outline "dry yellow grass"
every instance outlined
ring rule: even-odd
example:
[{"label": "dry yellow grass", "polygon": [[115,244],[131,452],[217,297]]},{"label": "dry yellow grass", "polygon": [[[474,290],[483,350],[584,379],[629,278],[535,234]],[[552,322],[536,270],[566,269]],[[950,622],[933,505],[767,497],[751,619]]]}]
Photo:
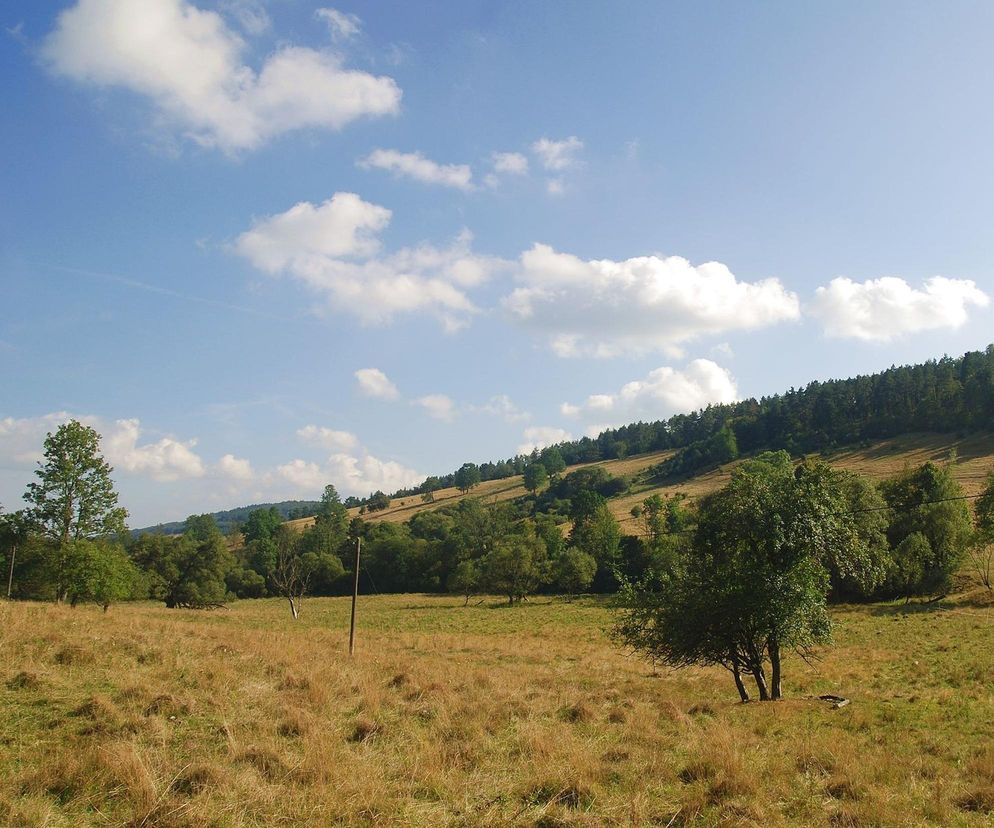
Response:
[{"label": "dry yellow grass", "polygon": [[[279,826],[378,825],[452,826],[749,825],[990,825],[994,806],[994,664],[991,603],[985,592],[931,607],[876,606],[836,610],[838,644],[813,666],[790,660],[783,703],[739,705],[727,673],[703,669],[660,673],[612,645],[605,635],[610,613],[600,601],[534,599],[510,610],[494,600],[463,608],[460,600],[418,595],[364,597],[360,606],[359,652],[353,661],[346,654],[348,602],[342,599],[311,599],[295,624],[281,601],[242,601],[225,611],[197,613],[143,603],[100,610],[21,603],[0,605],[0,824],[15,826]],[[810,698],[825,691],[851,697],[851,705],[836,711]]]}]

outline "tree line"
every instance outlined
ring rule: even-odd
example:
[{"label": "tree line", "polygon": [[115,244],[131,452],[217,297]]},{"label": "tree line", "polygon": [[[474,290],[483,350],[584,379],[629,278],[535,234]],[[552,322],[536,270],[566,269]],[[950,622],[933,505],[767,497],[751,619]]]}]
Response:
[{"label": "tree line", "polygon": [[878,373],[853,378],[810,383],[803,388],[756,399],[712,406],[687,414],[677,414],[666,420],[639,422],[604,431],[595,438],[586,437],[504,460],[479,464],[468,463],[452,474],[429,477],[420,486],[398,490],[391,498],[425,495],[442,488],[461,486],[468,469],[476,471],[478,483],[523,474],[530,463],[541,462],[551,474],[550,464],[576,465],[671,449],[679,451],[656,470],[656,480],[670,480],[747,455],[769,450],[785,450],[794,455],[830,450],[836,447],[889,438],[913,431],[960,432],[983,430],[994,431],[994,343],[982,351],[969,352],[958,358],[945,357],[915,365],[894,367]]}]

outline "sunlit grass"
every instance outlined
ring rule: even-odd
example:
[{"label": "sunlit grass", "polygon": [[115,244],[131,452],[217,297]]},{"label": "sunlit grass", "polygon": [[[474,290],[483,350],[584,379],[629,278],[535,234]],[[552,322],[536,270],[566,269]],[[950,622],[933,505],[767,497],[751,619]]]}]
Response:
[{"label": "sunlit grass", "polygon": [[[172,611],[150,604],[114,607],[106,616],[97,609],[20,603],[0,605],[0,825],[270,826],[275,825],[990,825],[994,808],[994,612],[984,590],[938,605],[847,607],[835,610],[836,643],[818,663],[788,662],[784,703],[740,705],[728,674],[716,669],[661,672],[612,645],[605,633],[611,614],[602,600],[536,598],[510,609],[495,598],[463,607],[461,599],[418,595],[362,597],[357,657],[347,656],[348,599],[310,599],[296,624],[279,600],[243,601],[217,612]],[[829,692],[849,697],[852,704],[836,711],[812,697]]]}]

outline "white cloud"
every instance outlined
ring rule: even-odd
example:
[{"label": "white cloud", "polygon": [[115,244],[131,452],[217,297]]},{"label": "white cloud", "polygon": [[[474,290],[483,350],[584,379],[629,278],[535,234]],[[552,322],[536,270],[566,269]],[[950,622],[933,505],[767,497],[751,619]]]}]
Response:
[{"label": "white cloud", "polygon": [[[355,449],[359,444],[358,438],[350,432],[312,425],[308,425],[296,431],[299,437],[307,442],[313,443],[334,452],[345,452]],[[369,381],[371,386],[381,391],[392,389],[396,395],[396,390],[382,372],[377,371],[378,377],[374,376]],[[360,377],[360,386],[363,387],[363,381]],[[368,371],[377,369],[364,369]]]},{"label": "white cloud", "polygon": [[826,335],[834,337],[886,342],[905,335],[936,329],[957,329],[968,320],[968,306],[987,307],[990,298],[970,280],[959,280],[937,276],[926,280],[923,289],[913,289],[903,278],[885,277],[858,283],[844,277],[834,278],[827,287],[818,287],[810,312],[822,321]]},{"label": "white cloud", "polygon": [[347,40],[355,36],[359,33],[361,26],[360,18],[356,14],[344,13],[333,8],[320,8],[315,11],[315,16],[327,24],[333,40]]},{"label": "white cloud", "polygon": [[364,169],[377,168],[393,172],[398,175],[409,177],[424,183],[435,184],[465,190],[473,190],[472,171],[468,165],[442,165],[427,158],[419,152],[405,153],[390,149],[376,149],[356,163]]},{"label": "white cloud", "polygon": [[[361,117],[397,113],[402,92],[391,78],[345,68],[339,55],[303,47],[283,46],[268,57],[258,71],[242,62],[247,46],[216,12],[202,10],[183,0],[80,0],[59,15],[54,31],[45,39],[41,52],[54,73],[97,87],[121,87],[148,97],[154,103],[159,122],[177,126],[197,143],[231,152],[256,148],[278,135],[301,128],[338,129]],[[260,26],[263,20],[236,13],[243,25]]]},{"label": "white cloud", "polygon": [[92,415],[76,415],[61,411],[30,418],[5,418],[0,421],[0,465],[32,466],[43,458],[43,444],[46,434],[55,432],[62,424],[74,419],[95,429],[101,437],[100,448],[102,454],[116,471],[161,482],[200,477],[206,473],[204,462],[193,450],[197,443],[195,439],[180,441],[170,437],[163,437],[157,441],[138,444],[142,431],[139,419],[121,419],[111,422]]},{"label": "white cloud", "polygon": [[377,234],[389,224],[391,217],[389,209],[364,201],[357,194],[340,192],[318,206],[305,202],[298,203],[285,212],[255,222],[252,228],[239,236],[234,245],[235,250],[258,268],[269,273],[276,273],[282,270],[305,271],[315,262],[330,258],[369,257],[379,250]]},{"label": "white cloud", "polygon": [[518,454],[528,454],[535,449],[540,449],[572,439],[572,435],[563,429],[557,427],[543,426],[533,426],[525,429],[523,436],[524,442],[517,447]]},{"label": "white cloud", "polygon": [[217,470],[222,476],[230,479],[236,481],[244,482],[252,480],[255,476],[249,460],[235,457],[233,454],[226,454],[220,458],[217,464]]},{"label": "white cloud", "polygon": [[295,493],[314,496],[321,492],[326,484],[333,483],[340,494],[364,496],[378,489],[388,493],[418,484],[424,479],[424,475],[397,462],[381,460],[363,451],[360,455],[341,453],[332,454],[323,464],[297,459],[277,467],[276,476],[293,486]]},{"label": "white cloud", "polygon": [[513,319],[549,336],[552,349],[560,356],[594,355],[602,357],[659,350],[678,356],[681,343],[706,335],[759,328],[800,317],[799,299],[774,278],[752,283],[738,281],[726,266],[715,261],[694,266],[684,258],[648,256],[619,261],[603,260],[586,261],[538,243],[522,255],[518,278],[522,284],[503,300]]},{"label": "white cloud", "polygon": [[493,168],[495,172],[500,173],[516,175],[523,175],[527,173],[529,168],[528,160],[526,156],[520,153],[514,152],[494,152],[492,156]]},{"label": "white cloud", "polygon": [[359,457],[342,454],[330,456],[328,463],[329,477],[339,490],[347,494],[365,495],[377,490],[390,493],[399,489],[417,485],[425,479],[425,475],[394,461],[385,461],[368,454]]},{"label": "white cloud", "polygon": [[530,414],[517,406],[507,394],[494,395],[485,405],[472,408],[472,410],[500,417],[506,422],[511,423],[521,422],[530,419]]},{"label": "white cloud", "polygon": [[265,8],[259,0],[225,0],[218,7],[224,12],[234,18],[245,32],[251,35],[258,35],[266,31],[271,26],[271,21]]},{"label": "white cloud", "polygon": [[112,427],[104,430],[102,444],[106,458],[117,469],[159,481],[171,481],[182,479],[200,477],[205,474],[205,467],[200,457],[192,450],[196,444],[195,438],[184,443],[168,437],[162,438],[156,442],[139,445],[138,441],[141,431],[139,419],[116,420]]},{"label": "white cloud", "polygon": [[318,206],[303,201],[284,213],[259,220],[231,246],[260,270],[272,274],[286,273],[326,298],[329,308],[351,313],[367,324],[386,324],[398,313],[422,311],[436,316],[448,332],[460,329],[478,310],[465,291],[488,280],[494,273],[510,266],[501,259],[475,254],[471,250],[472,235],[464,230],[449,246],[440,248],[427,243],[402,249],[387,255],[376,255],[380,245],[375,235],[388,224],[391,212],[349,193],[339,193]]},{"label": "white cloud", "polygon": [[400,394],[397,388],[382,371],[376,368],[364,368],[356,371],[355,376],[358,382],[361,393],[367,396],[391,401],[399,399]]},{"label": "white cloud", "polygon": [[453,401],[445,395],[439,394],[432,394],[421,397],[413,402],[418,405],[424,408],[431,417],[437,419],[447,422],[451,422],[455,416],[455,407]]},{"label": "white cloud", "polygon": [[328,477],[318,464],[298,459],[294,459],[288,463],[278,466],[276,471],[279,476],[300,491],[315,492],[322,491],[328,481]]},{"label": "white cloud", "polygon": [[545,169],[552,171],[561,171],[574,166],[577,162],[577,156],[584,146],[583,142],[576,136],[571,136],[564,140],[557,141],[546,138],[542,138],[532,144],[531,148],[533,153],[537,156]]},{"label": "white cloud", "polygon": [[546,183],[546,190],[549,195],[554,196],[562,196],[565,192],[565,182],[560,178],[553,179],[549,179]]},{"label": "white cloud", "polygon": [[729,403],[739,398],[736,383],[730,372],[708,359],[695,359],[683,371],[668,367],[660,367],[650,372],[644,379],[628,382],[618,392],[591,395],[581,404],[563,403],[560,409],[564,416],[590,418],[598,422],[596,434],[608,427],[601,424],[606,416],[616,423],[626,423],[640,418],[661,419],[677,413],[686,413],[703,408],[710,404]]}]

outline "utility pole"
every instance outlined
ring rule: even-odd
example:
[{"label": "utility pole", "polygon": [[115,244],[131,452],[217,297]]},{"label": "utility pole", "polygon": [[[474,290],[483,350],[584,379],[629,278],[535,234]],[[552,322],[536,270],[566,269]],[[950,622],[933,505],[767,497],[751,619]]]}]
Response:
[{"label": "utility pole", "polygon": [[354,580],[351,609],[350,631],[349,642],[349,652],[350,656],[354,656],[355,630],[356,609],[359,581],[359,573],[361,542],[361,537],[357,536],[356,541],[354,568]]},{"label": "utility pole", "polygon": [[8,582],[7,597],[10,600],[12,592],[12,583],[14,568],[14,563],[18,544],[14,543],[11,548],[11,556]]}]

